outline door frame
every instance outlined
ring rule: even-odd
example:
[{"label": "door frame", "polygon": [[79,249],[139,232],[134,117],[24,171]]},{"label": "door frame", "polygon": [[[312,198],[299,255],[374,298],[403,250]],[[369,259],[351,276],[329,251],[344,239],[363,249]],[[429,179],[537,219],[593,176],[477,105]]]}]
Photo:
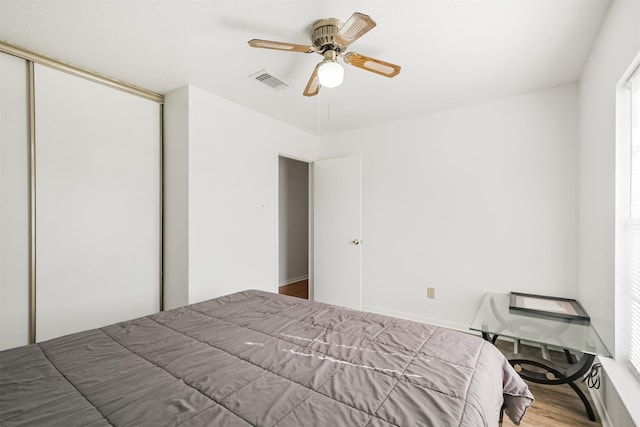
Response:
[{"label": "door frame", "polygon": [[280,253],[279,249],[280,241],[279,233],[280,229],[279,225],[280,211],[279,200],[280,196],[279,187],[279,179],[280,175],[279,158],[281,157],[302,162],[308,164],[308,294],[309,300],[314,300],[314,273],[314,266],[313,262],[314,256],[314,236],[313,229],[314,225],[313,220],[314,198],[314,185],[313,170],[314,160],[301,157],[282,152],[277,152],[275,160],[276,168],[275,207],[276,212],[275,219],[275,292],[278,293],[279,283],[280,263]]}]

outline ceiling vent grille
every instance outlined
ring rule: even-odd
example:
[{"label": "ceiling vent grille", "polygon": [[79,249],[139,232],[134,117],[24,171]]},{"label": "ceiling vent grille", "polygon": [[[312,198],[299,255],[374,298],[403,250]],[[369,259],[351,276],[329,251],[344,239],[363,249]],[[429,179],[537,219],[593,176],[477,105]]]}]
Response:
[{"label": "ceiling vent grille", "polygon": [[264,70],[259,71],[249,77],[252,78],[259,82],[260,82],[272,88],[277,89],[284,89],[291,86],[287,83],[281,79],[276,77],[270,73]]}]

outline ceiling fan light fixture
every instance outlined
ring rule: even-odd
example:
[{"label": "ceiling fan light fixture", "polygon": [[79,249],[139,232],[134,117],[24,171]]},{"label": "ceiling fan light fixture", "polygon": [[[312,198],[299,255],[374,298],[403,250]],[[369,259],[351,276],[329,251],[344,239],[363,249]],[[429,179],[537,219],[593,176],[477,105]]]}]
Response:
[{"label": "ceiling fan light fixture", "polygon": [[355,11],[345,23],[336,18],[321,19],[314,22],[309,30],[312,45],[307,46],[299,44],[257,39],[248,40],[249,47],[306,53],[315,53],[323,56],[323,61],[317,63],[309,78],[302,94],[307,97],[317,96],[321,87],[333,88],[338,86],[343,82],[344,72],[342,64],[338,63],[338,57],[342,57],[342,62],[357,68],[389,78],[396,76],[400,73],[400,66],[353,52],[346,52],[350,45],[376,26],[375,22],[370,16]]},{"label": "ceiling fan light fixture", "polygon": [[333,88],[339,86],[343,81],[344,73],[344,69],[338,62],[334,61],[324,61],[320,66],[317,71],[319,82],[322,87]]}]

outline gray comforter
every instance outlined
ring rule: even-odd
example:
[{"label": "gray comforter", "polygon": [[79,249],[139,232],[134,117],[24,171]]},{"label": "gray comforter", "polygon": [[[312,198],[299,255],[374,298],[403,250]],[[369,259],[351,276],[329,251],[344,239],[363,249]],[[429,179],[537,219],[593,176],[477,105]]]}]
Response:
[{"label": "gray comforter", "polygon": [[86,331],[31,345],[0,352],[0,426],[29,425],[64,426],[250,426],[474,426],[496,426],[503,402],[508,415],[517,423],[533,399],[527,387],[493,345],[474,336],[429,325],[258,291],[246,291],[94,330]]}]

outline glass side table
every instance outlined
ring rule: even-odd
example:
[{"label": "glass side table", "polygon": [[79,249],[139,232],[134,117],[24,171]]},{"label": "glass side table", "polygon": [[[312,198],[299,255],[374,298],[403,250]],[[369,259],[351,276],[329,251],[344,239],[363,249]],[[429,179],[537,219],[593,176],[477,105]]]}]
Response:
[{"label": "glass side table", "polygon": [[[514,353],[506,356],[510,363],[523,379],[542,384],[551,385],[568,384],[580,398],[584,405],[589,419],[595,422],[595,415],[588,400],[582,391],[574,382],[582,378],[590,368],[596,356],[611,357],[609,352],[593,327],[588,323],[566,319],[548,318],[524,314],[520,311],[509,312],[510,294],[487,293],[470,327],[471,330],[481,332],[484,339],[494,343],[499,336],[507,337],[514,340]],[[531,357],[524,358],[520,351],[520,341],[538,344],[541,349],[541,358]],[[570,366],[564,370],[550,361],[549,352],[550,347],[562,350]]]}]

